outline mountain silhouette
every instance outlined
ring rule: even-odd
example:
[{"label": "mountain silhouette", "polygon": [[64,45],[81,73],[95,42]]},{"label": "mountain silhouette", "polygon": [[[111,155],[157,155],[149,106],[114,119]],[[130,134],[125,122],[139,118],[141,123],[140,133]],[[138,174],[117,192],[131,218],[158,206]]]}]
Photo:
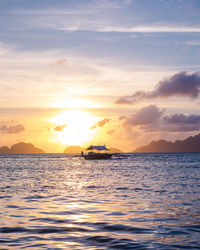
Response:
[{"label": "mountain silhouette", "polygon": [[0,154],[36,154],[45,153],[42,149],[36,148],[33,144],[29,143],[19,142],[19,143],[12,145],[11,148],[10,148],[6,146],[4,146],[0,147]]},{"label": "mountain silhouette", "polygon": [[10,151],[9,147],[5,146],[1,146],[3,147],[0,147],[0,154],[9,154],[10,152]]},{"label": "mountain silhouette", "polygon": [[76,154],[80,153],[82,153],[80,152],[85,150],[85,149],[79,146],[69,146],[65,148],[64,153],[78,153]]},{"label": "mountain silhouette", "polygon": [[182,141],[178,140],[174,142],[166,141],[165,140],[153,141],[149,144],[145,146],[142,146],[137,148],[132,152],[157,152],[161,153],[164,152],[168,153],[172,152],[176,153],[193,152],[200,152],[200,134],[193,136],[191,136]]},{"label": "mountain silhouette", "polygon": [[112,147],[110,147],[108,152],[111,153],[122,153],[122,151],[120,149]]}]

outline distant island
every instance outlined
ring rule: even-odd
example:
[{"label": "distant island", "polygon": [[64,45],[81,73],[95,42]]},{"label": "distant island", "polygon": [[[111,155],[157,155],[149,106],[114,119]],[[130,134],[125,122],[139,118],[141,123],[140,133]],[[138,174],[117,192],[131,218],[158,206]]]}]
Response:
[{"label": "distant island", "polygon": [[[29,143],[20,142],[13,145],[9,148],[8,146],[1,146],[0,149],[0,154],[44,154],[45,152],[45,151],[39,148],[36,148],[33,144]],[[69,146],[65,148],[64,153],[80,154],[81,152],[85,150],[85,148],[78,146]],[[111,153],[122,153],[122,151],[116,148],[112,148],[112,146],[109,151]]]},{"label": "distant island", "polygon": [[18,143],[13,145],[9,148],[10,147],[4,146],[0,147],[0,154],[38,154],[45,153],[42,149],[36,148],[33,144],[29,143],[20,142]]},{"label": "distant island", "polygon": [[[136,148],[132,153],[185,153],[200,152],[200,134],[197,135],[188,137],[184,140],[178,140],[174,142],[172,142],[164,140],[152,141],[150,144]],[[8,146],[1,146],[0,149],[0,154],[43,154],[46,152],[45,151],[41,149],[36,147],[32,144],[30,143],[20,142],[13,145],[9,148]],[[69,146],[65,148],[64,153],[79,154],[82,152],[80,151],[84,151],[87,149],[79,146]],[[117,148],[111,147],[109,151],[109,153],[122,153],[122,151],[121,150]]]},{"label": "distant island", "polygon": [[134,150],[133,153],[139,152],[140,153],[144,152],[151,153],[157,152],[160,153],[181,153],[200,152],[200,134],[193,136],[191,136],[182,141],[178,140],[174,142],[166,141],[165,140],[153,141],[149,144],[148,145],[139,147]]},{"label": "distant island", "polygon": [[[67,153],[80,154],[81,152],[86,150],[87,149],[79,146],[69,146],[65,148],[64,153]],[[113,147],[109,148],[109,153],[122,153],[122,151],[116,148],[111,148]]]}]

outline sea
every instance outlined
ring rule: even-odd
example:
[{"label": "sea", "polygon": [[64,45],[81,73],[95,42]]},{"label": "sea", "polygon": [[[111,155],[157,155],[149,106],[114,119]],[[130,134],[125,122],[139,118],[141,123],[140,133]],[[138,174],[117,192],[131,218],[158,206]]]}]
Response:
[{"label": "sea", "polygon": [[17,155],[0,155],[0,249],[115,249],[200,249],[200,154],[127,154],[126,158],[106,160],[85,160],[73,155],[61,154]]}]

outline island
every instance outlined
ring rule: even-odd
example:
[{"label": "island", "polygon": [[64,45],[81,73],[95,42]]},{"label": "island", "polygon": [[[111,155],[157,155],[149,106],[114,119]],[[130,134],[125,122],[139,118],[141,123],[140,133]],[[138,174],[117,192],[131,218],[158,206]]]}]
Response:
[{"label": "island", "polygon": [[174,142],[167,141],[165,140],[153,141],[149,144],[148,145],[139,147],[132,151],[134,153],[138,152],[139,153],[185,153],[200,152],[200,134],[193,136],[191,136],[182,141],[180,140],[178,140]]},{"label": "island", "polygon": [[45,151],[39,148],[37,148],[32,144],[30,143],[20,142],[18,143],[17,143],[13,145],[9,148],[10,147],[4,146],[0,147],[0,154],[41,154],[45,153]]}]

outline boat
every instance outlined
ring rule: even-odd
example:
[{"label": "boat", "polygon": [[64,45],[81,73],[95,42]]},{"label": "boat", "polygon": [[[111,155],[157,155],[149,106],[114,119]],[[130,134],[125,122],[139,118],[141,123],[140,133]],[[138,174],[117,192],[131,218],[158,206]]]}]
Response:
[{"label": "boat", "polygon": [[81,157],[82,157],[87,160],[107,160],[111,158],[113,154],[104,152],[110,150],[104,146],[94,146],[92,145],[86,149],[86,150],[90,151],[86,154],[85,155],[82,151],[81,153]]}]

